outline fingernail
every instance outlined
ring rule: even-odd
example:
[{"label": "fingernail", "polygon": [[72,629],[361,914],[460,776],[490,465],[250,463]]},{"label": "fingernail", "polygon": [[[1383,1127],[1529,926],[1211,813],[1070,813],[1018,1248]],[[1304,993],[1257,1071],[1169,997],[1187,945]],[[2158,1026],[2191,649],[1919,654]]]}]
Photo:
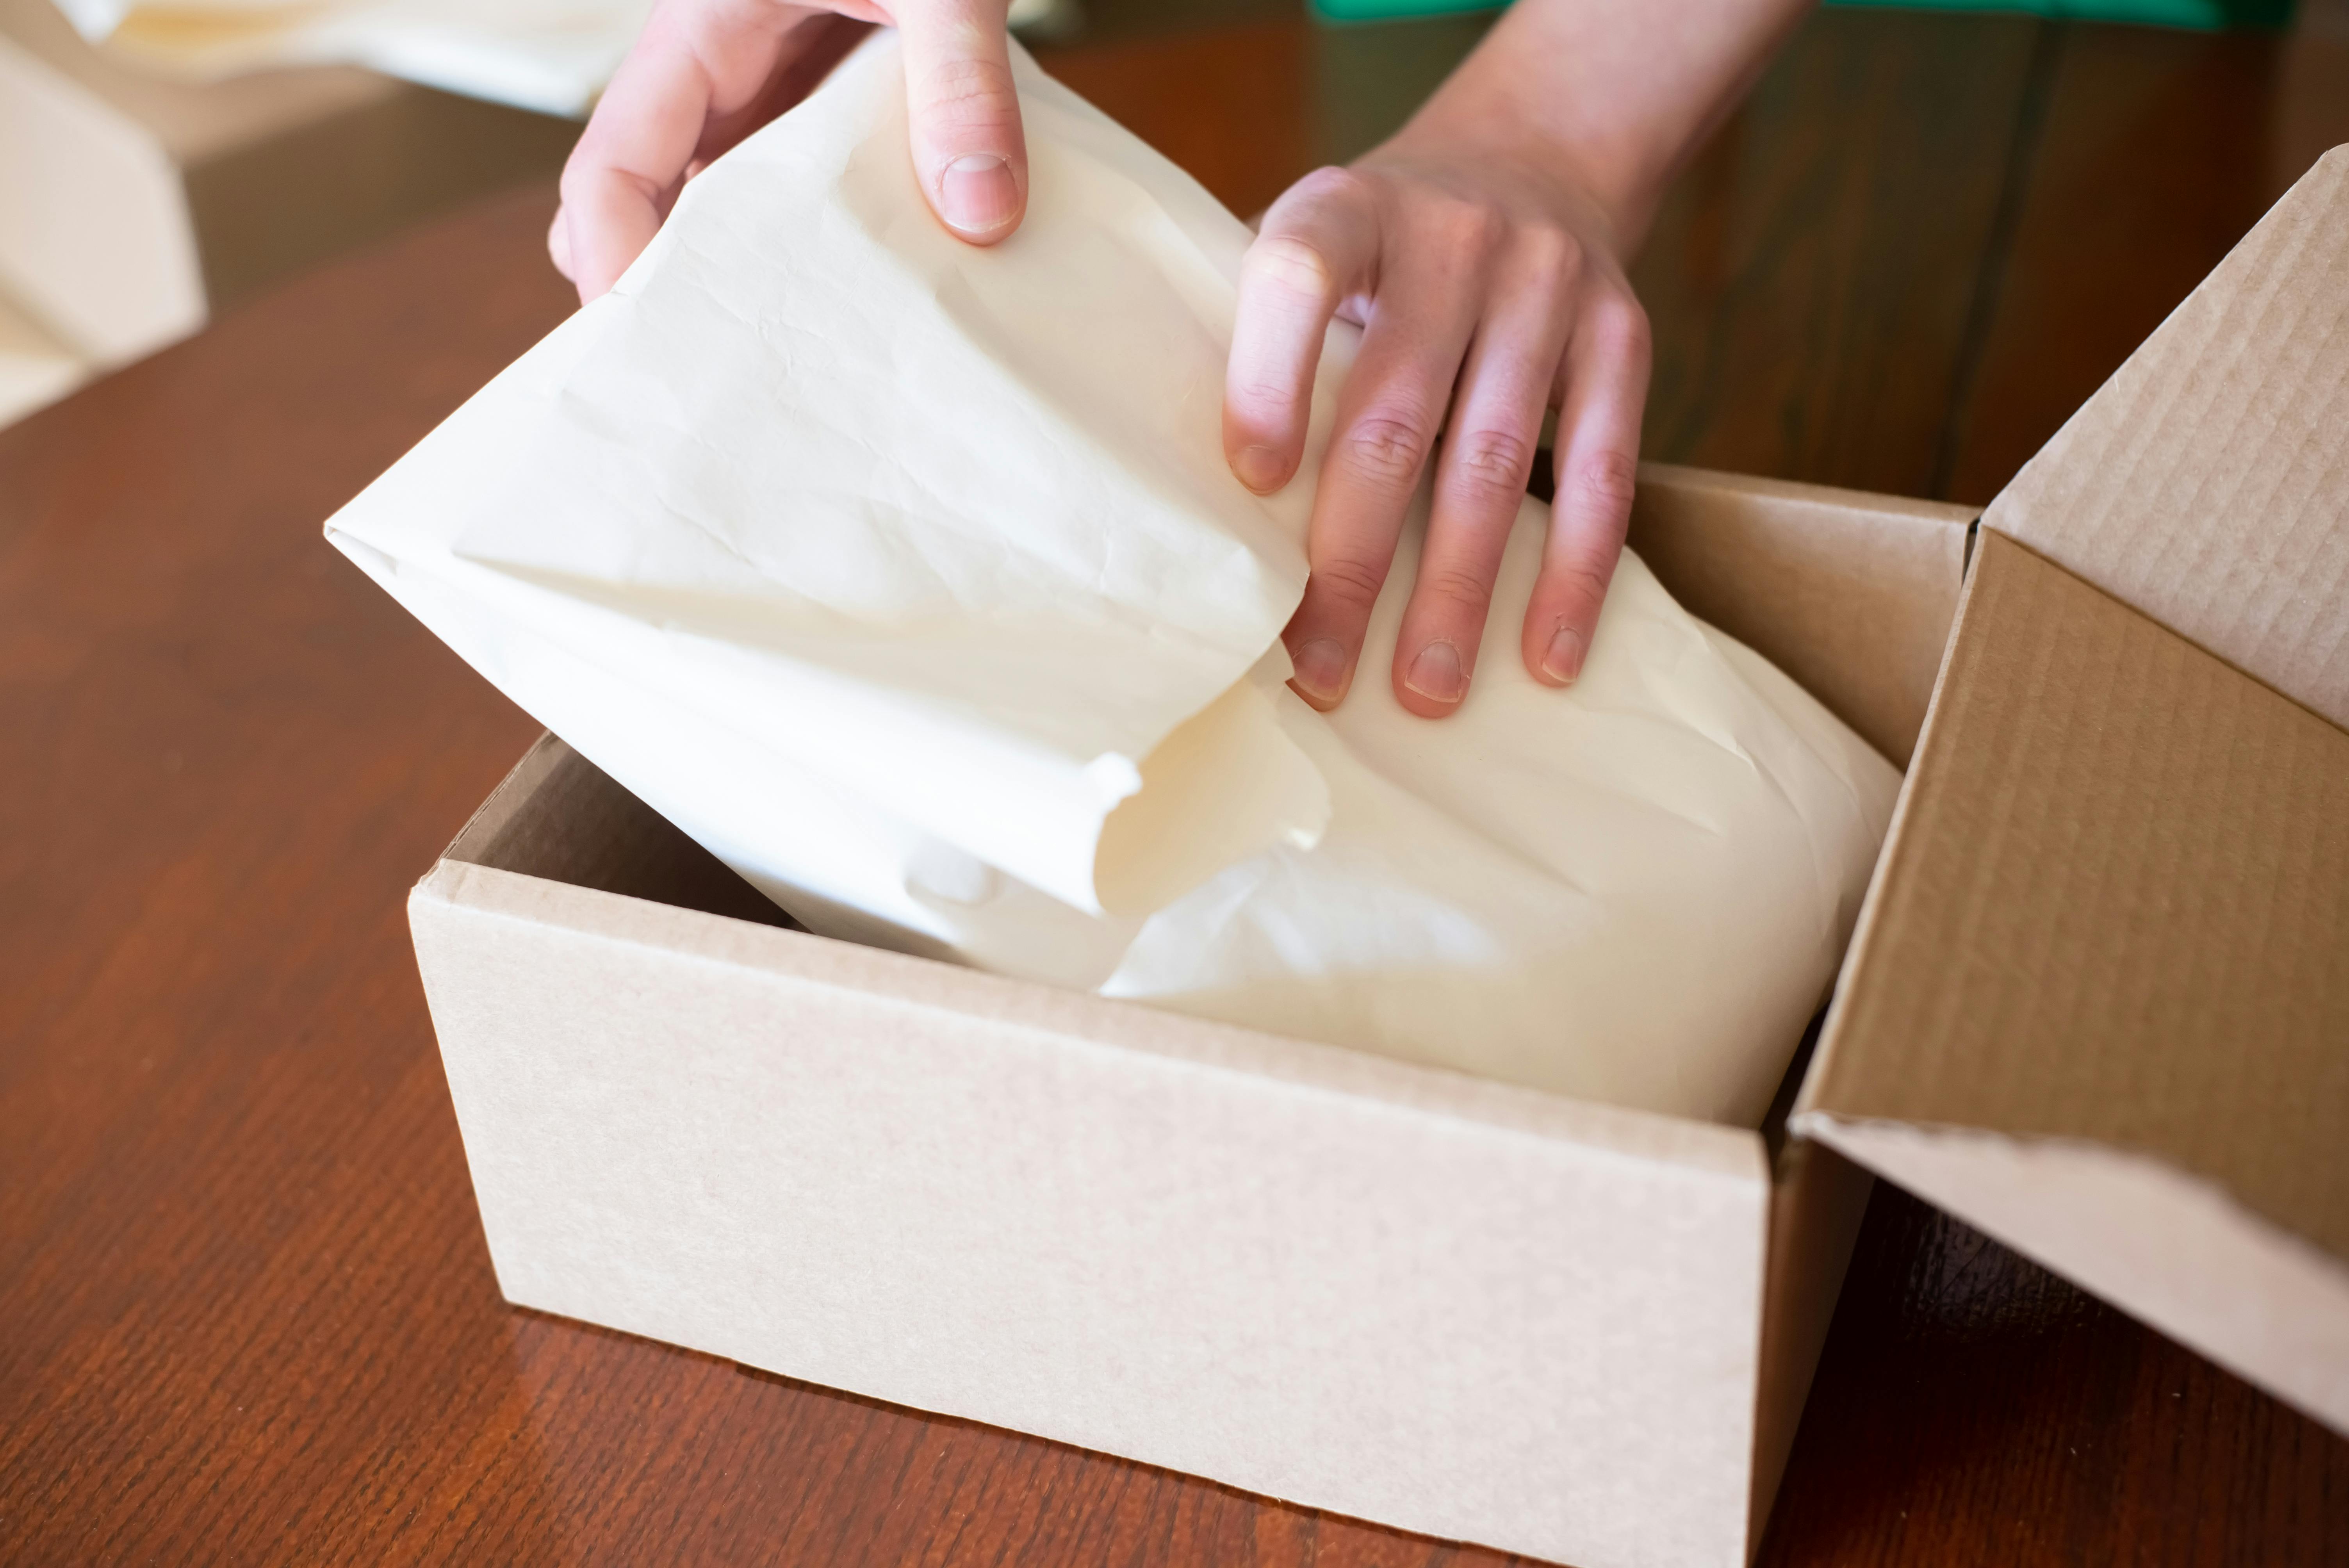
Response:
[{"label": "fingernail", "polygon": [[1456,647],[1448,641],[1429,642],[1413,660],[1405,675],[1405,685],[1412,690],[1433,701],[1447,704],[1457,703],[1464,695],[1466,680]]},{"label": "fingernail", "polygon": [[1342,645],[1334,639],[1323,637],[1308,641],[1292,653],[1295,686],[1310,700],[1323,704],[1335,704],[1343,694],[1347,673],[1347,658]]},{"label": "fingernail", "polygon": [[965,233],[982,234],[997,231],[1011,222],[1019,205],[1017,187],[1006,160],[993,155],[973,154],[956,159],[946,167],[940,180],[942,214],[949,224]]},{"label": "fingernail", "polygon": [[1247,488],[1259,494],[1268,493],[1280,488],[1285,480],[1284,466],[1274,449],[1262,445],[1251,445],[1241,449],[1232,459],[1232,465],[1237,475]]},{"label": "fingernail", "polygon": [[1581,635],[1571,628],[1561,627],[1554,634],[1540,665],[1544,674],[1559,684],[1570,684],[1578,677],[1586,655],[1586,645]]}]

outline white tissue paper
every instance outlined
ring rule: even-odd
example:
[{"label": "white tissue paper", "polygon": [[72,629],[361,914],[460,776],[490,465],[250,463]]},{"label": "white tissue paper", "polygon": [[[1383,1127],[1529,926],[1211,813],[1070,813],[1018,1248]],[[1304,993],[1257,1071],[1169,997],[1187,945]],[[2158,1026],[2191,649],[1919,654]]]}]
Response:
[{"label": "white tissue paper", "polygon": [[585,116],[649,17],[654,0],[56,0],[82,36],[141,67],[207,81],[257,69],[301,65],[351,64],[453,92],[555,115]]},{"label": "white tissue paper", "polygon": [[[1683,612],[1627,553],[1579,681],[1563,691],[1532,681],[1515,651],[1548,511],[1528,498],[1506,554],[1477,681],[1454,717],[1429,723],[1402,711],[1384,677],[1424,525],[1423,496],[1398,555],[1352,696],[1325,717],[1291,694],[1278,634],[1302,592],[1310,481],[1257,499],[1228,474],[1218,426],[1244,227],[1185,175],[1015,53],[1032,168],[1027,222],[1001,246],[967,247],[933,220],[910,170],[897,42],[878,33],[802,105],[702,173],[619,286],[555,330],[328,523],[328,537],[509,696],[815,931],[1537,1087],[1698,1118],[1756,1123],[1835,969],[1892,807],[1895,770],[1778,670]],[[1331,328],[1304,473],[1313,473],[1357,333]]]}]

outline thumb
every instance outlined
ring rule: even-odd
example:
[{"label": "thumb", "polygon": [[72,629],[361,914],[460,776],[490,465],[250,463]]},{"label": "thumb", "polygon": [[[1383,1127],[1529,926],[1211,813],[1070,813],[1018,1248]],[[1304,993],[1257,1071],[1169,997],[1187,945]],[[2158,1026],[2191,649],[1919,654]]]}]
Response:
[{"label": "thumb", "polygon": [[1028,172],[1019,107],[1009,65],[1005,0],[930,0],[905,7],[900,24],[910,119],[910,139],[916,173],[936,212],[959,236],[975,243],[992,244],[1015,232],[1024,213]]}]

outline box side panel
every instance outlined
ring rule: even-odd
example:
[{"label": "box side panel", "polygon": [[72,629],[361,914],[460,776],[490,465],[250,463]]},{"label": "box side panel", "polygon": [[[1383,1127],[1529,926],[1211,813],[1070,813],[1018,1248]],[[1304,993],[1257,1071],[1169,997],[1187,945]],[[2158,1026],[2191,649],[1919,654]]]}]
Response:
[{"label": "box side panel", "polygon": [[[1838,1120],[1896,1122],[2099,1145],[2155,1161],[2226,1194],[2251,1215],[2337,1257],[2349,1256],[2349,736],[2019,545],[1985,530],[1948,669],[1795,1125],[1806,1132]],[[1928,1193],[1971,1221],[1976,1211],[1962,1191]]]},{"label": "box side panel", "polygon": [[1868,1171],[1817,1143],[1796,1141],[1782,1150],[1773,1206],[1759,1379],[1750,1551],[1758,1549],[1792,1447],[1874,1183]]},{"label": "box side panel", "polygon": [[444,861],[509,871],[572,886],[613,892],[660,904],[795,930],[792,918],[710,853],[551,733],[543,735],[498,786],[444,853]]},{"label": "box side panel", "polygon": [[2147,1323],[2344,1434],[2349,1434],[2349,1267],[2242,1209],[2222,1191],[2166,1165],[2095,1145],[2013,1139],[1976,1131],[1818,1118],[1813,1130],[1903,1186],[1957,1211],[1989,1235],[2127,1308]]},{"label": "box side panel", "polygon": [[0,32],[0,284],[80,356],[100,366],[126,362],[196,330],[206,317],[202,284],[179,172],[141,126]]},{"label": "box side panel", "polygon": [[377,73],[354,67],[312,67],[253,72],[230,81],[191,81],[132,65],[88,42],[73,27],[54,0],[0,0],[0,33],[77,84],[143,134],[173,167],[182,166],[398,93],[402,84]]},{"label": "box side panel", "polygon": [[550,732],[543,731],[492,791],[443,852],[441,859],[468,864],[498,865],[504,861],[492,858],[518,817],[540,812],[539,793],[551,776],[572,754],[565,743]]},{"label": "box side panel", "polygon": [[2323,158],[1992,503],[1985,521],[2327,717],[2349,726],[2349,147]]},{"label": "box side panel", "polygon": [[1961,591],[1971,510],[1648,463],[1640,470],[1629,541],[1683,606],[1773,660],[1898,766],[1906,767],[1929,703]]},{"label": "box side panel", "polygon": [[[517,1302],[667,1340],[864,1395],[1008,1427],[1398,1526],[1598,1567],[1742,1563],[1746,1533],[1767,1185],[1759,1161],[1663,1160],[1164,1051],[1129,1049],[1003,1013],[947,1007],[496,911],[429,882],[410,905],[420,960],[501,1286]],[[920,961],[737,926],[736,939],[887,967]],[[926,965],[956,984],[1009,985]]]}]

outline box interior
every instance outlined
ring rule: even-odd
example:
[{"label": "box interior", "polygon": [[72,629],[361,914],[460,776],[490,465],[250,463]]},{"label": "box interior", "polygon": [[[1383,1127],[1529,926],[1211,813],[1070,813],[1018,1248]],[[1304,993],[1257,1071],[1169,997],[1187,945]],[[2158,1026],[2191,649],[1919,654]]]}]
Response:
[{"label": "box interior", "polygon": [[[1630,542],[1683,604],[1773,659],[1898,765],[1905,766],[1921,727],[1960,594],[1974,514],[1971,509],[1651,464],[1643,469]],[[450,844],[443,858],[793,931],[804,929],[691,839],[568,748],[541,744]],[[1785,1125],[1820,1030],[1821,1012],[1796,1049],[1762,1130],[1774,1161],[1781,1154]]]}]

